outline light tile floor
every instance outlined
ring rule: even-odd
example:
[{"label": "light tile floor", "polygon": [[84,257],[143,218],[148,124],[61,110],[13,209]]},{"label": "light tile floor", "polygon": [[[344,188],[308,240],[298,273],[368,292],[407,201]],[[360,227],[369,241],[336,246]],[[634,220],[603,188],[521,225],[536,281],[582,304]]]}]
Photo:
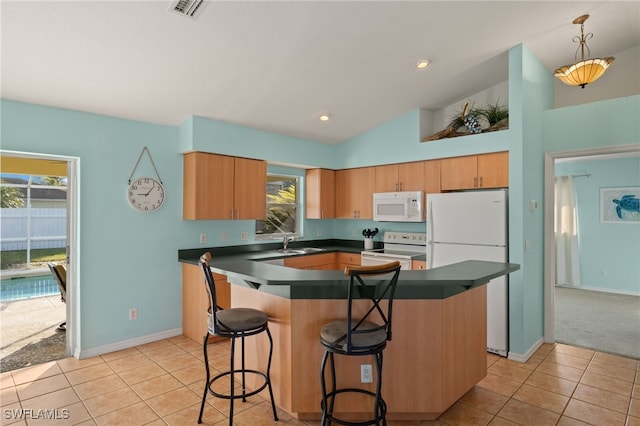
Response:
[{"label": "light tile floor", "polygon": [[[83,360],[68,358],[0,374],[1,384],[2,425],[196,425],[204,379],[201,345],[185,337],[181,336]],[[387,422],[391,425],[603,425],[640,426],[640,361],[560,344],[544,344],[527,363],[519,363],[489,354],[487,377],[435,421]],[[301,422],[279,411],[280,422],[273,423],[269,402],[255,395],[246,403],[237,403],[233,422],[239,425],[319,425],[319,422]],[[224,425],[228,423],[228,402],[208,397],[203,424]],[[224,367],[228,359],[229,349],[227,343],[217,343],[210,346],[213,367]],[[38,419],[17,418],[20,409],[27,415]],[[43,418],[54,415],[55,420]]]}]

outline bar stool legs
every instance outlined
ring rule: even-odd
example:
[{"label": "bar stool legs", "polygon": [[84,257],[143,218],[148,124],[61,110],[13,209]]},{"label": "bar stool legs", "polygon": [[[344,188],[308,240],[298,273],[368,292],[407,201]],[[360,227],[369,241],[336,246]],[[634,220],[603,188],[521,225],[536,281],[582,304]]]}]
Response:
[{"label": "bar stool legs", "polygon": [[[321,370],[321,384],[322,396],[321,407],[322,411],[321,426],[329,425],[333,422],[343,425],[355,426],[376,425],[386,425],[386,414],[387,408],[386,403],[381,395],[383,355],[382,351],[374,353],[374,362],[377,374],[376,389],[375,393],[364,389],[350,388],[336,389],[336,379],[334,353],[326,349],[322,359]],[[337,395],[347,393],[359,393],[367,395],[374,398],[373,410],[373,414],[370,419],[359,421],[349,421],[338,418],[334,415],[335,400]],[[329,364],[329,371],[331,379],[331,389],[327,393],[326,378],[326,371],[327,361]]]},{"label": "bar stool legs", "polygon": [[[206,399],[208,393],[216,397],[230,400],[229,425],[233,425],[234,404],[234,400],[241,399],[246,403],[246,398],[257,394],[267,387],[268,389],[275,421],[279,421],[277,414],[270,377],[270,369],[272,360],[273,348],[273,340],[270,331],[266,327],[266,332],[269,339],[269,353],[266,373],[250,369],[246,369],[245,362],[245,337],[256,333],[245,333],[239,332],[230,337],[231,341],[230,356],[230,369],[211,378],[209,369],[208,350],[208,340],[211,335],[209,332],[204,338],[203,345],[203,349],[206,373],[206,380],[198,420],[198,424],[202,423],[202,418],[204,410]],[[246,387],[246,374],[252,374],[260,376],[264,379],[264,383],[259,387],[251,392],[247,392]],[[230,389],[229,394],[221,394],[213,390],[212,385],[219,379],[229,375],[230,383]],[[235,369],[235,341],[239,337],[241,341],[241,369]],[[241,393],[237,396],[234,389],[235,375],[237,372],[241,373]]]}]

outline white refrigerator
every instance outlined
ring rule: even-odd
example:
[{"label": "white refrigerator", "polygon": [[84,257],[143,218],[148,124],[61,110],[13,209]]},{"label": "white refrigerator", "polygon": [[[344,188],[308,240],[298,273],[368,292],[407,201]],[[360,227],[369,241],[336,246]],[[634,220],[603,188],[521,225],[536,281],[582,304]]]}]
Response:
[{"label": "white refrigerator", "polygon": [[[432,194],[427,194],[427,267],[431,268],[467,260],[475,260],[508,262],[508,234],[507,191],[503,190],[474,191]],[[508,347],[508,279],[506,275],[490,281],[487,285],[487,351],[507,357]]]}]

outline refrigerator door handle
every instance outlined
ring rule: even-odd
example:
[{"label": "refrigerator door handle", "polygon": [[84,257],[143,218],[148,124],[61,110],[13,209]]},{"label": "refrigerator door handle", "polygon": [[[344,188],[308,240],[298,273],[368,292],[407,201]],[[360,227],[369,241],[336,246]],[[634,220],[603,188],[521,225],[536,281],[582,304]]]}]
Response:
[{"label": "refrigerator door handle", "polygon": [[427,258],[428,262],[427,267],[429,269],[433,268],[434,247],[433,240],[434,218],[433,213],[432,203],[430,200],[428,203],[427,228],[427,242],[428,254]]}]

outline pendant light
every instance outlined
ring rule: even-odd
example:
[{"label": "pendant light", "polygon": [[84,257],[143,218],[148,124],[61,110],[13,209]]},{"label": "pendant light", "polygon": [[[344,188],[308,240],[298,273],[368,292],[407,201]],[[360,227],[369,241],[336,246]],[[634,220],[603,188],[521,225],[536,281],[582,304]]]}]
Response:
[{"label": "pendant light", "polygon": [[588,13],[573,20],[573,24],[579,24],[581,33],[580,36],[573,36],[573,43],[580,43],[574,59],[578,60],[578,53],[580,53],[580,61],[572,65],[566,65],[556,70],[554,76],[561,80],[565,84],[573,86],[580,86],[583,88],[588,84],[593,82],[603,75],[615,58],[613,57],[584,59],[586,49],[587,55],[590,55],[590,50],[585,42],[593,37],[593,33],[584,34],[584,23],[589,17]]}]

